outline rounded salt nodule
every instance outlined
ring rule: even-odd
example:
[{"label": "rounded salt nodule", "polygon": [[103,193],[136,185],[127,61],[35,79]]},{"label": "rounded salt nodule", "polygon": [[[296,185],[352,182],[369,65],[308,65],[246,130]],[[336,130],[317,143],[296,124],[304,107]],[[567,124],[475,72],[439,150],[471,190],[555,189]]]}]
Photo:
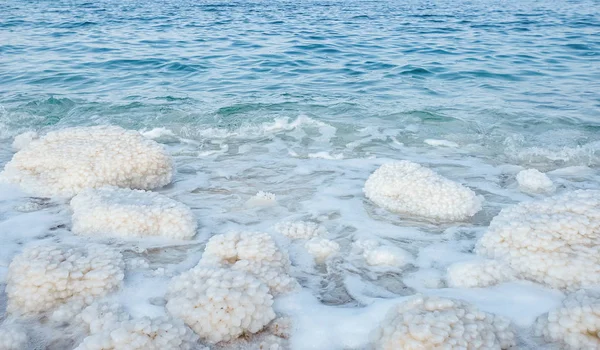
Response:
[{"label": "rounded salt nodule", "polygon": [[503,209],[491,222],[487,231],[478,242],[475,250],[478,255],[499,261],[511,267],[517,278],[528,279],[558,289],[575,290],[600,284],[600,190],[579,190],[576,191],[535,201],[522,203]]},{"label": "rounded salt nodule", "polygon": [[485,287],[496,284],[513,280],[515,279],[515,272],[506,264],[500,261],[492,260],[477,260],[471,261],[459,262],[451,265],[448,269],[447,278],[448,286],[456,288],[459,287],[467,288],[480,287]]},{"label": "rounded salt nodule", "polygon": [[480,311],[473,306],[462,301],[417,295],[410,298],[391,309],[382,322],[373,332],[371,336],[373,343],[377,349],[386,350],[409,349],[507,349],[516,344],[515,334],[509,321],[502,317]]},{"label": "rounded salt nodule", "polygon": [[482,206],[482,197],[478,196],[471,190],[456,182],[450,180],[421,165],[408,161],[398,161],[383,165],[370,175],[364,186],[364,194],[377,205],[390,211],[433,220],[446,221],[459,221],[468,219],[478,212]]},{"label": "rounded salt nodule", "polygon": [[26,332],[21,326],[14,324],[8,324],[4,323],[6,324],[0,325],[0,350],[26,350],[28,343],[28,337]]},{"label": "rounded salt nodule", "polygon": [[541,336],[548,342],[559,343],[568,349],[600,349],[600,291],[580,290],[567,296],[561,306],[539,317],[533,327],[535,335]]},{"label": "rounded salt nodule", "polygon": [[268,285],[274,295],[286,293],[296,288],[297,284],[296,280],[289,275],[290,265],[289,257],[275,242],[269,233],[251,232],[231,232],[213,236],[207,243],[199,266],[213,266],[230,267],[235,270],[241,270],[252,274]]},{"label": "rounded salt nodule", "polygon": [[104,187],[99,189],[87,189],[75,196],[70,203],[73,213],[73,233],[86,236],[111,235],[126,237],[134,237],[157,236],[175,239],[189,239],[195,235],[197,223],[191,209],[183,204],[160,194],[141,190],[124,189],[115,187]]},{"label": "rounded salt nodule", "polygon": [[0,181],[16,184],[28,192],[38,196],[72,197],[86,188],[97,188],[108,185],[146,190],[161,187],[169,183],[172,179],[173,167],[172,160],[161,145],[142,136],[139,132],[126,130],[115,126],[98,126],[94,127],[77,127],[51,132],[40,138],[32,141],[14,155],[0,174]]},{"label": "rounded salt nodule", "polygon": [[273,298],[266,285],[250,274],[245,272],[215,267],[206,267],[198,266],[172,279],[169,285],[166,307],[170,314],[182,320],[189,326],[204,340],[213,343],[235,339],[245,333],[255,333],[263,329],[275,316],[272,306]]},{"label": "rounded salt nodule", "polygon": [[134,350],[162,350],[166,349],[181,350],[191,350],[196,348],[198,336],[191,331],[182,321],[164,317],[152,318],[144,317],[139,319],[129,320],[114,324],[114,328],[90,335],[83,340],[83,342],[74,350],[119,350],[123,349]]},{"label": "rounded salt nodule", "polygon": [[98,244],[89,244],[81,247],[55,244],[44,245],[25,248],[23,252],[14,258],[8,269],[6,291],[8,298],[7,312],[18,314],[34,314],[52,310],[58,307],[72,303],[84,305],[120,287],[124,276],[124,265],[121,253],[107,246]]},{"label": "rounded salt nodule", "polygon": [[314,222],[304,221],[286,221],[280,223],[275,226],[276,231],[293,240],[298,239],[309,239],[327,234],[327,230],[323,227]]},{"label": "rounded salt nodule", "polygon": [[15,137],[13,142],[12,145],[13,150],[18,151],[22,150],[23,149],[29,145],[32,141],[38,139],[39,137],[38,133],[34,131],[29,131],[24,133],[23,133]]},{"label": "rounded salt nodule", "polygon": [[517,175],[516,179],[519,185],[520,190],[524,192],[531,193],[549,193],[554,191],[554,185],[551,179],[545,174],[541,172],[536,169],[529,169],[520,171]]},{"label": "rounded salt nodule", "polygon": [[411,257],[409,253],[400,248],[381,245],[378,241],[371,239],[359,239],[352,244],[353,252],[361,254],[366,263],[371,266],[396,267],[401,267],[409,263]]},{"label": "rounded salt nodule", "polygon": [[314,258],[317,263],[322,263],[326,261],[330,257],[338,253],[340,249],[339,244],[331,240],[323,238],[318,238],[316,237],[311,239],[305,243],[305,247],[307,250]]}]

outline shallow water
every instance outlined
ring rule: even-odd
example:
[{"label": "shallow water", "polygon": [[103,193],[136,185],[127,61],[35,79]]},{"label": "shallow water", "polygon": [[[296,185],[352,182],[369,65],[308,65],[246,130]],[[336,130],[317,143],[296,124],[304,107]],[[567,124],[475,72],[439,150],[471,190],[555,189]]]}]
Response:
[{"label": "shallow water", "polygon": [[[522,2],[420,1],[159,1],[4,1],[0,5],[0,166],[12,158],[11,138],[29,129],[43,132],[72,126],[114,124],[140,131],[166,145],[176,161],[178,173],[173,184],[159,191],[190,205],[200,221],[200,230],[193,243],[106,241],[122,247],[131,259],[138,256],[148,260],[150,267],[128,273],[126,288],[118,295],[136,315],[159,315],[163,308],[152,303],[161,297],[169,276],[154,276],[148,271],[164,266],[173,275],[196,264],[208,236],[234,229],[273,231],[272,226],[281,220],[304,219],[321,222],[342,248],[342,255],[325,266],[311,266],[300,246],[290,246],[295,275],[306,288],[303,295],[281,301],[280,310],[291,312],[300,304],[324,318],[315,324],[307,315],[298,316],[298,330],[289,342],[297,349],[359,349],[367,347],[367,335],[389,304],[417,291],[464,298],[487,310],[511,317],[522,329],[519,336],[522,347],[540,348],[541,344],[529,336],[528,324],[562,298],[558,292],[528,283],[511,283],[476,291],[426,288],[417,283],[424,274],[442,274],[449,263],[470,258],[475,240],[501,208],[533,197],[518,191],[514,177],[519,170],[532,167],[548,172],[560,192],[583,188],[600,189],[597,170],[600,163],[600,20],[598,1]],[[369,173],[390,159],[407,159],[429,166],[445,176],[462,183],[485,197],[484,209],[468,223],[434,224],[388,213],[364,199],[362,188]],[[4,186],[0,193],[1,277],[13,256],[28,242],[39,239],[80,242],[69,233],[70,217],[66,203],[33,199]],[[351,243],[358,238],[374,238],[412,253],[412,264],[401,269],[376,270],[349,254]],[[244,204],[260,190],[276,194],[277,206],[255,209]],[[34,201],[39,209],[26,213],[20,205]],[[338,324],[330,333],[322,334],[322,327]],[[143,297],[133,297],[142,287]]]}]

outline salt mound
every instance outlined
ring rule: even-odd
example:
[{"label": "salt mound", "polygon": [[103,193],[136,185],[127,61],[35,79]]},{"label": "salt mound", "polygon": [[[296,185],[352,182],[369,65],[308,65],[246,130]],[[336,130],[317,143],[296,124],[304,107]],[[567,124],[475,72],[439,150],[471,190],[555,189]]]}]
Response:
[{"label": "salt mound", "polygon": [[255,333],[263,329],[275,316],[272,306],[273,300],[266,285],[247,272],[215,267],[206,267],[198,266],[174,278],[170,283],[168,291],[166,308],[174,316],[181,319],[195,331],[200,337],[209,342],[214,343],[235,339],[245,333]]},{"label": "salt mound", "polygon": [[467,219],[479,211],[482,205],[482,198],[476,195],[473,191],[430,170],[418,164],[407,161],[398,161],[383,165],[372,174],[365,183],[364,192],[367,197],[376,204],[390,211],[430,219],[444,221],[458,221]]},{"label": "salt mound", "polygon": [[554,191],[554,185],[550,178],[545,174],[541,172],[536,169],[529,169],[520,171],[517,175],[516,179],[519,185],[520,190],[524,192],[533,193],[548,193]]},{"label": "salt mound", "polygon": [[511,267],[516,272],[517,277],[527,279],[553,287],[571,290],[600,284],[600,191],[592,190],[580,190],[536,201],[523,203],[504,209],[492,221],[487,231],[476,245],[476,254],[501,261]]},{"label": "salt mound", "polygon": [[410,254],[402,249],[397,247],[384,246],[375,240],[367,239],[362,239],[354,242],[352,246],[354,252],[361,254],[366,263],[371,266],[401,267],[409,263],[411,259]]},{"label": "salt mound", "polygon": [[14,138],[12,145],[13,150],[18,151],[22,150],[24,148],[29,145],[32,141],[39,138],[39,136],[36,132],[32,131],[28,131],[19,135]]},{"label": "salt mound", "polygon": [[313,222],[305,221],[287,221],[279,223],[274,227],[276,231],[293,240],[298,239],[310,239],[314,237],[318,237],[326,234],[327,230],[323,227]]},{"label": "salt mound", "polygon": [[305,247],[307,250],[314,258],[317,263],[322,263],[326,261],[330,257],[338,253],[340,249],[339,244],[335,242],[328,239],[315,237],[311,239],[305,243]]},{"label": "salt mound", "polygon": [[600,349],[600,293],[591,291],[581,290],[577,292],[569,295],[563,302],[561,306],[538,318],[534,326],[534,331],[537,336],[543,336],[546,341],[558,343],[569,349]]},{"label": "salt mound", "polygon": [[8,297],[7,311],[11,313],[28,314],[45,312],[60,306],[68,302],[90,303],[96,298],[103,296],[119,287],[124,277],[122,254],[104,245],[92,244],[74,247],[55,244],[25,248],[23,252],[14,258],[8,269],[6,293]]},{"label": "salt mound", "polygon": [[197,349],[197,343],[198,336],[191,331],[181,320],[176,320],[165,317],[152,318],[145,317],[135,320],[129,320],[113,324],[111,329],[88,336],[83,341],[75,350],[119,350],[123,349],[134,350],[162,350],[166,349],[181,350],[188,350]]},{"label": "salt mound", "polygon": [[141,190],[122,189],[114,187],[105,187],[98,189],[87,189],[75,196],[70,202],[73,213],[73,224],[72,231],[77,235],[94,236],[106,234],[127,237],[161,236],[176,239],[189,239],[195,235],[197,224],[192,211],[185,205],[160,194]]},{"label": "salt mound", "polygon": [[494,260],[473,261],[459,262],[452,265],[448,268],[447,282],[449,287],[461,287],[465,288],[484,287],[504,282],[510,281],[515,279],[515,272],[506,264],[500,261]]},{"label": "salt mound", "polygon": [[211,266],[230,267],[235,270],[241,270],[252,274],[268,285],[274,295],[289,292],[298,286],[295,279],[289,276],[290,264],[288,255],[280,249],[269,234],[257,232],[231,232],[226,234],[215,235],[208,241],[199,266]]},{"label": "salt mound", "polygon": [[0,349],[5,350],[23,350],[27,349],[28,341],[27,333],[23,328],[17,325],[13,324],[4,324],[0,326]]},{"label": "salt mound", "polygon": [[372,334],[372,339],[377,349],[387,350],[410,349],[507,349],[516,344],[514,332],[508,320],[502,317],[480,311],[473,306],[461,301],[417,295],[392,308],[378,328]]},{"label": "salt mound", "polygon": [[161,145],[144,137],[136,131],[130,131],[114,126],[98,126],[96,127],[75,127],[49,133],[38,140],[34,140],[14,155],[0,174],[0,180],[20,185],[24,190],[39,196],[50,196],[71,197],[86,188],[96,188],[108,185],[139,189],[152,189],[166,185],[171,181],[173,168],[171,159]]}]

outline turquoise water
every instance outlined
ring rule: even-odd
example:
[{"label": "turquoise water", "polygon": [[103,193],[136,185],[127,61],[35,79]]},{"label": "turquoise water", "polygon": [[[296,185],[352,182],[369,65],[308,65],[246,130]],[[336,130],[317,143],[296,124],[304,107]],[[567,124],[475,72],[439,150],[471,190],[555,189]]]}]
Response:
[{"label": "turquoise water", "polygon": [[[201,226],[191,243],[102,241],[125,252],[128,268],[124,288],[113,296],[136,317],[162,315],[165,289],[171,277],[192,267],[202,254],[204,241],[214,234],[235,230],[274,232],[273,225],[285,220],[309,220],[327,228],[327,238],[340,244],[340,255],[326,264],[315,265],[301,243],[287,242],[293,264],[292,275],[299,280],[306,293],[276,302],[277,311],[293,315],[294,332],[288,341],[292,349],[367,349],[370,332],[393,303],[418,292],[464,299],[485,310],[509,317],[518,327],[519,348],[543,349],[543,340],[530,337],[534,318],[558,305],[563,293],[530,282],[514,282],[473,290],[446,287],[445,271],[452,263],[472,259],[475,242],[502,207],[544,196],[520,192],[514,176],[521,170],[532,167],[547,173],[560,193],[578,189],[600,189],[600,1],[425,1],[206,1],[176,0],[158,1],[0,0],[0,168],[13,157],[12,138],[25,131],[46,132],[71,126],[113,124],[136,130],[166,146],[178,169],[172,184],[158,191],[191,207]],[[368,176],[383,163],[400,158],[417,162],[469,187],[484,198],[483,210],[466,222],[441,225],[387,212],[365,199],[362,189]],[[70,208],[65,201],[33,198],[0,186],[0,288],[4,282],[8,264],[26,243],[42,241],[81,243],[85,238],[72,236]],[[351,246],[361,239],[374,239],[383,246],[404,249],[411,257],[406,267],[385,269],[367,265]],[[27,325],[40,334],[39,348],[62,349],[75,347],[82,337],[40,319]],[[257,207],[248,204],[259,191],[271,192],[277,198],[273,206]],[[0,292],[0,312],[7,297]]]}]

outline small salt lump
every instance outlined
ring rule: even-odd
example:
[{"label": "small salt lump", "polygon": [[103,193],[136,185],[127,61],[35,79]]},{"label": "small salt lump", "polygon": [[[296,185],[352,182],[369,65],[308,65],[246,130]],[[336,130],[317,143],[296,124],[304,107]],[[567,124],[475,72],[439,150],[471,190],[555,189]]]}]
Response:
[{"label": "small salt lump", "polygon": [[36,314],[54,309],[66,303],[71,303],[83,305],[91,303],[95,299],[119,288],[124,277],[124,265],[121,253],[107,246],[98,244],[90,244],[82,246],[73,246],[54,244],[28,247],[20,254],[16,256],[11,263],[8,270],[6,291],[8,298],[7,312],[17,314]]},{"label": "small salt lump", "polygon": [[507,349],[516,344],[515,335],[509,320],[499,316],[480,311],[468,303],[456,300],[416,295],[399,304],[390,310],[380,325],[371,333],[371,338],[376,348],[383,350],[417,349]]},{"label": "small salt lump", "polygon": [[276,231],[293,240],[302,239],[309,239],[327,234],[327,230],[323,227],[314,222],[306,221],[285,221],[278,223],[275,227]]},{"label": "small salt lump", "polygon": [[208,267],[198,266],[172,279],[169,285],[166,307],[170,314],[182,320],[196,332],[200,337],[208,342],[213,343],[235,339],[245,333],[255,333],[261,330],[276,317],[272,307],[273,298],[265,284],[247,272],[216,267]]},{"label": "small salt lump", "polygon": [[520,171],[517,175],[516,179],[519,185],[519,189],[524,192],[531,193],[549,193],[554,191],[554,185],[551,179],[545,174],[541,172],[536,169],[529,169]]},{"label": "small salt lump", "polygon": [[115,187],[104,187],[99,189],[87,189],[75,196],[70,203],[73,213],[72,221],[73,225],[72,230],[74,234],[87,236],[110,235],[125,237],[134,237],[157,236],[175,239],[191,239],[195,234],[197,226],[196,220],[190,208],[179,202],[157,193],[140,190],[123,189]]},{"label": "small salt lump", "polygon": [[560,343],[566,349],[600,349],[600,292],[592,291],[580,290],[571,294],[563,301],[561,306],[539,317],[534,326],[534,333],[538,336],[542,336],[546,341],[554,343]]},{"label": "small salt lump", "polygon": [[17,147],[22,147],[5,166],[4,171],[0,173],[0,181],[16,184],[29,193],[39,196],[71,197],[87,188],[98,188],[106,185],[147,190],[164,186],[171,181],[173,173],[173,165],[170,157],[161,145],[144,137],[138,131],[130,131],[114,126],[96,126],[94,127],[77,127],[51,132],[40,138],[26,142],[25,137],[17,143]]},{"label": "small salt lump", "polygon": [[482,197],[478,196],[471,190],[458,183],[448,179],[421,165],[408,161],[398,161],[384,164],[371,175],[365,183],[364,190],[365,196],[377,205],[390,211],[433,220],[446,221],[461,221],[470,218],[482,208]]},{"label": "small salt lump", "polygon": [[339,252],[340,248],[339,244],[333,241],[328,239],[315,237],[311,239],[305,243],[305,247],[309,253],[314,257],[316,263],[322,263]]}]

